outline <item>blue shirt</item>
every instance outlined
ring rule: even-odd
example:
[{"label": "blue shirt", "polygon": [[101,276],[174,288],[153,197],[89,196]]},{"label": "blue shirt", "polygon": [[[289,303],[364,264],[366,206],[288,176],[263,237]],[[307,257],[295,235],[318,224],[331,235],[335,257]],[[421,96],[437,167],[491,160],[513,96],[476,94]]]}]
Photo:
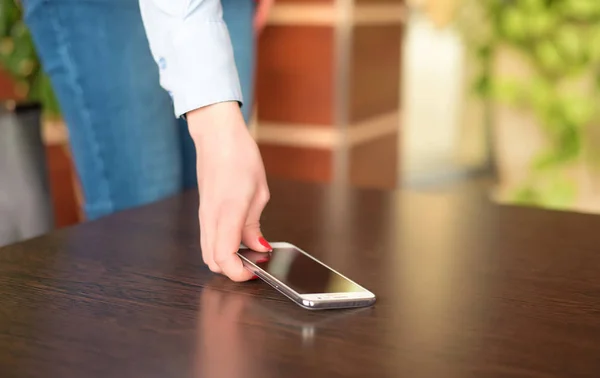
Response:
[{"label": "blue shirt", "polygon": [[243,99],[229,32],[223,19],[223,12],[220,0],[139,0],[142,17],[152,54],[159,68],[161,86],[171,94],[173,100],[175,115],[178,117],[194,109],[225,101],[236,101],[241,104]]}]

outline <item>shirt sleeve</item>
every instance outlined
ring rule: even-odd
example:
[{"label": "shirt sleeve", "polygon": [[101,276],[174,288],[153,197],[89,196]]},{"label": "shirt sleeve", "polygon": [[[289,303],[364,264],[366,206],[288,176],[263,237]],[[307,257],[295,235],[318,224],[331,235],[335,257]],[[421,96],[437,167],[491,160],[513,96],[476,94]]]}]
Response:
[{"label": "shirt sleeve", "polygon": [[223,19],[221,0],[139,0],[142,18],[152,54],[159,68],[161,86],[167,90],[173,99],[175,115],[179,117],[194,109],[225,101],[237,101],[241,106],[243,101],[239,78],[234,58],[234,54],[228,29]]}]

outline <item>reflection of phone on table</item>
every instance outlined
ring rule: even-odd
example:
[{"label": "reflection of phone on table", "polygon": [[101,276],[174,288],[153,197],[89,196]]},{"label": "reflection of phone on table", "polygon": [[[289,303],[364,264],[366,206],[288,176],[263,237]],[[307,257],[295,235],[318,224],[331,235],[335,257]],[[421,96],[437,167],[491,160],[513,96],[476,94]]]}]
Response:
[{"label": "reflection of phone on table", "polygon": [[269,253],[256,252],[246,248],[241,248],[238,253],[247,269],[302,307],[308,309],[328,309],[366,307],[374,304],[376,298],[374,294],[322,263],[299,248],[289,243],[281,242],[279,243],[271,243],[273,251]]}]

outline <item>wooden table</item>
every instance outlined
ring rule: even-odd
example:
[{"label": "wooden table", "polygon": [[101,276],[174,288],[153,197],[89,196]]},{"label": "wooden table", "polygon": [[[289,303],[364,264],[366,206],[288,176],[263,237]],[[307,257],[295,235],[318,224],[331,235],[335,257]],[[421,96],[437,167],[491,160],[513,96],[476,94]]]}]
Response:
[{"label": "wooden table", "polygon": [[152,205],[58,232],[0,250],[0,377],[46,377],[77,378],[100,377],[142,377],[146,378],[223,377],[308,377],[600,377],[600,217],[493,205],[482,191],[466,189],[446,194],[415,194],[356,190],[282,182],[272,182],[272,200],[264,215],[264,231],[271,241],[282,240],[295,243],[372,289],[379,297],[376,307],[357,311],[311,312],[301,309],[259,281],[237,284],[215,275],[202,265],[198,244],[196,196],[190,193]]}]

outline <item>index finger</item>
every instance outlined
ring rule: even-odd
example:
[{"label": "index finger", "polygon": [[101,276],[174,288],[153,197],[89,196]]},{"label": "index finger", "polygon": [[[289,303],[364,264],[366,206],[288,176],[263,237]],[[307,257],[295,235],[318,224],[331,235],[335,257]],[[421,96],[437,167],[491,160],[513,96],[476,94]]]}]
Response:
[{"label": "index finger", "polygon": [[245,203],[236,201],[222,206],[217,213],[217,223],[216,236],[214,240],[214,261],[221,269],[223,273],[232,280],[237,282],[246,281],[252,278],[253,274],[245,268],[243,262],[236,253],[239,249],[241,241],[242,231],[244,227],[249,205]]}]

